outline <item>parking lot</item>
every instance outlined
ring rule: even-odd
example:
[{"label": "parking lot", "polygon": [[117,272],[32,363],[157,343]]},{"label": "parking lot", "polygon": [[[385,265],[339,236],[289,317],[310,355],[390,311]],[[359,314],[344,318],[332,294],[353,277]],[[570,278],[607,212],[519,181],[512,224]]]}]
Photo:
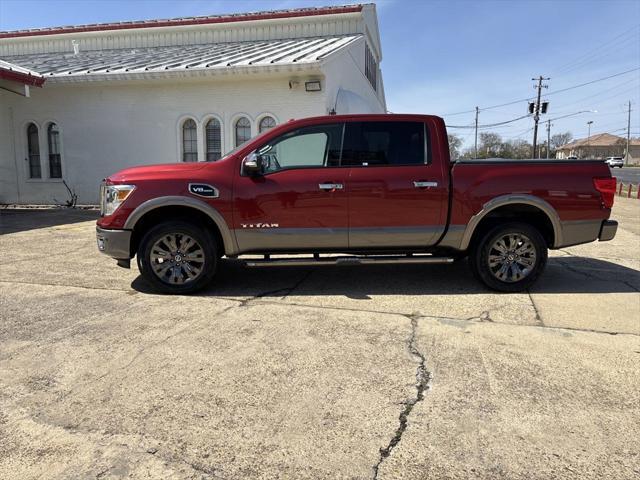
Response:
[{"label": "parking lot", "polygon": [[2,210],[0,274],[0,478],[152,478],[467,479],[630,478],[640,475],[640,201],[617,198],[613,216],[621,222],[615,240],[552,251],[546,273],[528,294],[495,294],[474,281],[464,261],[451,266],[388,266],[247,269],[238,261],[224,260],[213,286],[196,296],[163,296],[150,293],[135,267],[126,271],[96,251],[94,227],[96,212],[72,210]]}]

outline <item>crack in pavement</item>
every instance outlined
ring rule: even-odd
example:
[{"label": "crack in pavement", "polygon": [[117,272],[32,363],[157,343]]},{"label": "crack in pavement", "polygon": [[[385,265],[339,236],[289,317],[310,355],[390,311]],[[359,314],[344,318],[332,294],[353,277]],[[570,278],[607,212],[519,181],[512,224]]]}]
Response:
[{"label": "crack in pavement", "polygon": [[[240,305],[230,307],[245,307],[251,302],[256,302],[257,304],[286,305],[310,308],[351,311],[357,312],[407,316],[406,312],[392,312],[379,310],[333,306],[313,305],[287,301],[282,302],[264,300],[264,298],[275,293],[290,291],[281,299],[283,300],[307,278],[303,278],[294,286],[264,292],[248,298],[243,299],[226,296],[215,296],[216,299],[238,302]],[[639,334],[628,332],[620,332],[582,328],[564,327],[555,327],[543,325],[520,325],[496,321],[488,317],[484,321],[500,325],[506,325],[524,328],[543,328],[557,330],[567,330],[581,332],[614,335],[626,335],[639,336]],[[72,285],[17,281],[0,279],[0,284],[13,284],[34,285],[64,288],[73,288],[103,291],[123,292],[131,295],[141,293],[134,290]],[[422,318],[428,318],[438,320],[450,320],[476,322],[482,323],[482,316],[485,312],[483,311],[480,316],[476,316],[464,318],[448,317],[433,315],[421,315]],[[636,287],[629,285],[633,289],[638,291]],[[207,296],[199,296],[204,299]],[[313,272],[311,270],[307,277]],[[589,276],[581,272],[584,276]]]},{"label": "crack in pavement", "polygon": [[[496,325],[505,325],[510,327],[525,328],[539,328],[553,330],[565,330],[590,333],[625,336],[623,335],[640,336],[639,334],[628,332],[618,332],[583,328],[567,327],[560,327],[544,325],[538,325],[516,324],[495,321],[489,317],[483,317],[484,312],[479,316],[474,316],[466,318],[447,317],[441,316],[420,314],[418,318],[424,318],[436,320],[445,320],[469,322],[478,324],[483,323],[492,323]],[[383,315],[398,315],[408,317],[412,315],[402,312],[395,312],[344,307],[334,306],[312,305],[293,302],[286,302],[268,301],[258,298],[256,304],[273,305],[283,306],[283,305],[314,309],[348,311],[366,313],[373,313]]]},{"label": "crack in pavement", "polygon": [[394,435],[389,442],[386,447],[380,449],[378,462],[373,467],[373,479],[377,480],[380,466],[389,456],[394,448],[399,444],[408,425],[408,418],[412,411],[415,405],[423,400],[426,391],[430,389],[430,384],[432,377],[431,373],[426,368],[426,358],[419,350],[416,343],[418,321],[421,315],[417,314],[403,315],[411,321],[411,332],[407,344],[408,349],[411,354],[418,362],[415,375],[416,379],[415,387],[416,391],[415,397],[403,401],[404,407],[399,416],[399,424]]},{"label": "crack in pavement", "polygon": [[[494,322],[490,315],[491,311],[490,310],[486,310],[481,313],[480,316],[474,316],[463,319],[462,320],[466,321],[485,322],[496,323],[500,323],[498,322]],[[422,316],[426,318],[428,317]]]},{"label": "crack in pavement", "polygon": [[129,293],[133,291],[129,288],[117,288],[101,287],[97,287],[82,285],[73,285],[61,284],[42,282],[33,282],[14,280],[10,280],[0,279],[0,283],[4,283],[9,284],[46,286],[66,288],[75,288],[93,290],[103,291],[124,292],[132,294],[140,293],[134,290],[135,293]]},{"label": "crack in pavement", "polygon": [[[155,348],[188,331],[194,332],[199,329],[194,328],[196,324],[202,321],[202,319],[197,319],[185,324],[178,330],[158,341],[140,348],[135,354],[126,364],[115,369],[111,369],[100,375],[86,382],[85,385],[95,383],[110,375],[116,371],[125,371],[130,367],[149,350]],[[257,300],[265,296],[268,296],[283,292],[285,297],[297,288],[307,279],[311,272],[309,271],[299,279],[296,283],[291,286],[259,293],[251,297],[240,300],[229,300],[238,303],[235,305],[231,305],[217,312],[216,316],[222,315],[235,308],[242,308],[248,306],[252,301]],[[57,401],[59,402],[75,392],[78,388],[74,388],[61,394]]]},{"label": "crack in pavement", "polygon": [[[154,455],[166,465],[173,464],[186,465],[194,471],[213,479],[222,480],[226,478],[221,473],[221,469],[214,466],[208,466],[196,460],[186,459],[175,453],[154,448],[137,448],[130,443],[136,443],[121,440],[128,437],[137,441],[142,444],[149,442],[145,434],[134,432],[128,432],[110,431],[98,428],[89,428],[76,425],[71,426],[57,422],[50,418],[39,415],[31,415],[26,409],[23,414],[17,417],[14,422],[31,421],[42,427],[49,427],[62,430],[70,435],[83,437],[84,441],[100,446],[100,438],[108,445],[114,446],[119,452],[123,453],[122,458],[135,465],[144,455]],[[113,459],[103,458],[104,466],[96,473],[96,478],[102,478],[118,466],[113,464]],[[11,402],[16,410],[15,406],[15,402]]]},{"label": "crack in pavement", "polygon": [[545,325],[540,314],[540,313],[529,289],[526,290],[526,291],[535,313],[535,319],[541,327],[545,327]]},{"label": "crack in pavement", "polygon": [[[560,263],[563,267],[572,272],[583,276],[587,278],[602,281],[604,279],[587,271],[580,270],[564,262],[560,259],[558,259],[558,263]],[[636,292],[640,292],[640,289],[628,281],[624,280],[616,279],[611,280],[606,280],[617,282],[624,284]],[[589,265],[589,259],[575,255],[570,252],[563,250],[559,250],[567,255],[574,258],[583,258],[586,265]],[[610,270],[609,269],[609,273],[615,273]],[[598,270],[597,268],[593,268],[594,270]]]}]

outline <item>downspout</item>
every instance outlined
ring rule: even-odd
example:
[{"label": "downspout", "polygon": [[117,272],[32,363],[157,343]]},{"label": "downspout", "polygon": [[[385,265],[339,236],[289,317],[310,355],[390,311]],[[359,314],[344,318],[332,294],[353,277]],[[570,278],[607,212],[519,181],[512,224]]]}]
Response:
[{"label": "downspout", "polygon": [[14,162],[15,169],[16,187],[17,199],[16,203],[21,204],[21,198],[19,182],[19,170],[18,163],[16,155],[16,141],[15,137],[16,135],[15,131],[13,111],[13,107],[9,107],[9,115],[11,128],[11,132],[12,142],[11,140],[12,147],[12,151]]}]

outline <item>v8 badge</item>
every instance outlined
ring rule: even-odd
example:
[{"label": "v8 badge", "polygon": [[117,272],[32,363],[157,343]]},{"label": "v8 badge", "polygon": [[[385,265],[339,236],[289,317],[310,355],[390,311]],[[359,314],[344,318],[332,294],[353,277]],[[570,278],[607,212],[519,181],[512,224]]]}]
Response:
[{"label": "v8 badge", "polygon": [[206,184],[202,184],[190,183],[189,186],[189,192],[195,195],[207,198],[217,198],[219,195],[219,191],[214,187],[210,185]]}]

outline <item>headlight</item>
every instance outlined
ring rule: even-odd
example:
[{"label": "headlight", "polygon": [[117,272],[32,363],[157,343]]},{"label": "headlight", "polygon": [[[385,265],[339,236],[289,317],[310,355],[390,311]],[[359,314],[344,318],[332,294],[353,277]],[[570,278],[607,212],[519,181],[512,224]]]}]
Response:
[{"label": "headlight", "polygon": [[135,185],[101,185],[101,216],[107,216],[113,214],[118,207],[122,204],[135,189]]}]

